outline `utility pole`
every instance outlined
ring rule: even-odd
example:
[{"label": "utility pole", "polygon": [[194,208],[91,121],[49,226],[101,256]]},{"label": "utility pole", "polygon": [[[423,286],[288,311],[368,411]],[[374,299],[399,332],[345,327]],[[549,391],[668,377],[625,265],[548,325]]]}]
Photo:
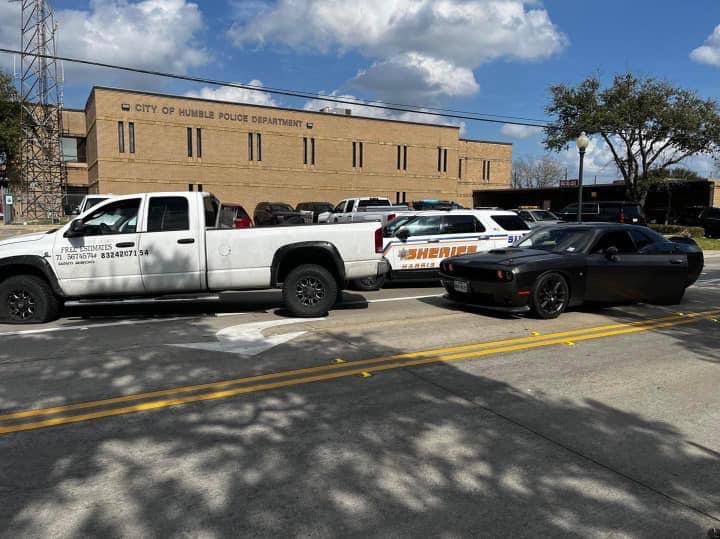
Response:
[{"label": "utility pole", "polygon": [[20,180],[11,187],[16,198],[16,207],[23,219],[48,219],[54,222],[60,218],[62,214],[66,175],[61,146],[63,97],[62,82],[58,77],[58,62],[54,58],[56,54],[56,27],[52,9],[46,0],[12,0],[21,4],[21,57],[18,90],[20,106],[22,138],[21,145]]}]

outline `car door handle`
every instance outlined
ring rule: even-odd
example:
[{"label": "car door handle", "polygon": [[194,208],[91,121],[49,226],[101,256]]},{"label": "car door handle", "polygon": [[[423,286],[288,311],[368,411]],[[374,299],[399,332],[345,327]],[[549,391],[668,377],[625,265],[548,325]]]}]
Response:
[{"label": "car door handle", "polygon": [[117,243],[116,246],[118,248],[127,248],[134,247],[136,243],[132,242],[119,242],[121,243]]},{"label": "car door handle", "polygon": [[427,243],[439,243],[439,239],[431,239],[427,241],[429,242]]},{"label": "car door handle", "polygon": [[183,239],[178,239],[177,242],[179,244],[192,244],[196,241],[195,240],[194,238],[181,238]]},{"label": "car door handle", "polygon": [[683,264],[684,262],[684,260],[682,259],[670,259],[670,263],[673,264]]}]

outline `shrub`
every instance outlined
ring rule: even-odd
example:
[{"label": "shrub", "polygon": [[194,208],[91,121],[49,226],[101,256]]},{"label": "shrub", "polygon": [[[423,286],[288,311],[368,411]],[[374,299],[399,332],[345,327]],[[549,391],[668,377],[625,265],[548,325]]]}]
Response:
[{"label": "shrub", "polygon": [[693,238],[704,238],[704,229],[701,227],[697,227],[677,225],[651,224],[650,228],[661,234],[683,236]]}]

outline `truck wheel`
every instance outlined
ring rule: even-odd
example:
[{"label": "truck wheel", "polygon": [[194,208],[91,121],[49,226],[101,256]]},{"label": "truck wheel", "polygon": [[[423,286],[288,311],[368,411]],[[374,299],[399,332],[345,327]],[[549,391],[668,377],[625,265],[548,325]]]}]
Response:
[{"label": "truck wheel", "polygon": [[14,276],[0,282],[0,320],[15,324],[42,323],[57,319],[60,309],[60,301],[46,281],[36,276],[29,275],[27,276]]},{"label": "truck wheel", "polygon": [[294,316],[303,317],[310,317],[323,316],[332,308],[336,301],[338,290],[338,286],[334,278],[328,270],[321,266],[308,264],[299,266],[290,271],[284,281],[283,288],[283,299],[286,307]]},{"label": "truck wheel", "polygon": [[369,277],[362,279],[353,280],[351,284],[355,290],[364,291],[373,291],[378,290],[382,288],[386,280],[386,275],[381,275],[379,276]]}]

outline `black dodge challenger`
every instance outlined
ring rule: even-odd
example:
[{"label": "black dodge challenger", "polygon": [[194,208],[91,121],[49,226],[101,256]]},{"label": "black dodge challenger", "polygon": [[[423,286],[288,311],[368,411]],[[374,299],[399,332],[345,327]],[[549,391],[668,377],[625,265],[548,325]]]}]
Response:
[{"label": "black dodge challenger", "polygon": [[479,305],[489,309],[515,313],[530,311],[542,318],[555,318],[568,308],[587,302],[610,303],[640,302],[675,304],[681,303],[686,288],[694,283],[702,271],[704,260],[702,251],[693,241],[671,241],[645,227],[630,225],[599,223],[574,225],[568,224],[539,228],[511,247],[487,252],[444,259],[439,267],[442,283],[450,298],[458,302]]}]

